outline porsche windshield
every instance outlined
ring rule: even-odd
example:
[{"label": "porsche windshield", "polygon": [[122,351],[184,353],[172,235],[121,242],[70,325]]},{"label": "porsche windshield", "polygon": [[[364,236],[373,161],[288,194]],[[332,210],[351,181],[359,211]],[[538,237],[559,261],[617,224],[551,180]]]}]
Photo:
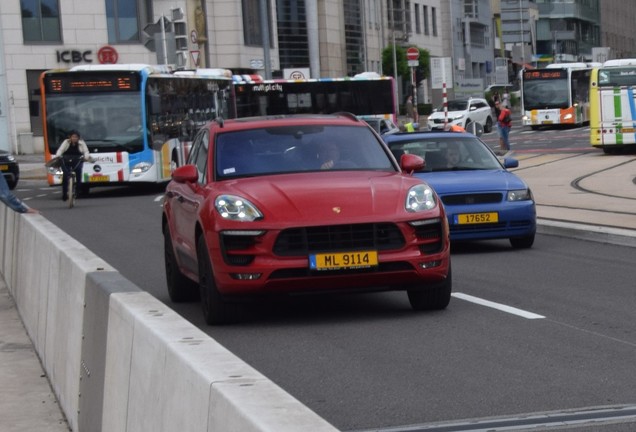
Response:
[{"label": "porsche windshield", "polygon": [[216,178],[264,175],[282,173],[333,170],[397,170],[385,148],[369,127],[327,126],[311,126],[280,127],[245,130],[219,134],[215,144]]}]

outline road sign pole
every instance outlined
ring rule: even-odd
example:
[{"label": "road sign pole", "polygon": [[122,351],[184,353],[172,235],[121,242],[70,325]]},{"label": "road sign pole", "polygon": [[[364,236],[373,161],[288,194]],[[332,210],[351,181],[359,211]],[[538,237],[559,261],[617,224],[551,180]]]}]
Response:
[{"label": "road sign pole", "polygon": [[161,32],[162,48],[164,60],[164,64],[167,65],[168,63],[167,42],[166,42],[165,21],[165,17],[163,14],[161,17]]},{"label": "road sign pole", "polygon": [[417,108],[418,106],[417,99],[416,76],[416,69],[419,65],[419,49],[416,47],[409,47],[407,50],[407,56],[408,64],[411,68],[411,89],[413,99],[414,111],[414,122],[417,122],[419,115]]},{"label": "road sign pole", "polygon": [[416,69],[415,67],[411,67],[411,80],[413,96],[414,114],[414,122],[418,122],[419,118],[418,105],[417,91],[416,84]]},{"label": "road sign pole", "polygon": [[446,84],[445,63],[444,61],[441,62],[442,76],[443,107],[444,113],[444,129],[446,130],[448,122],[447,96]]}]

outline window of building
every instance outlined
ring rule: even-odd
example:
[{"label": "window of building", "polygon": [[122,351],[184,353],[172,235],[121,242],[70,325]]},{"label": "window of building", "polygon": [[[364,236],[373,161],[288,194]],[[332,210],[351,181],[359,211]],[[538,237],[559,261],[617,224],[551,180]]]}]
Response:
[{"label": "window of building", "polygon": [[[263,46],[260,19],[260,0],[242,0],[243,27],[244,39],[245,45],[261,47]],[[272,15],[270,2],[267,2],[267,10],[269,26],[269,34],[270,46],[273,46]]]},{"label": "window of building", "polygon": [[428,6],[423,6],[422,8],[423,22],[424,31],[424,35],[430,35],[429,25],[428,12]]},{"label": "window of building", "polygon": [[433,7],[431,7],[431,14],[432,32],[433,36],[438,36],[437,23],[437,8]]},{"label": "window of building", "polygon": [[123,43],[139,43],[141,40],[141,34],[140,29],[152,21],[152,0],[105,0],[106,4],[107,29],[108,33],[108,40],[110,44]]},{"label": "window of building", "polygon": [[61,42],[60,19],[59,3],[58,0],[20,0],[23,35],[24,42]]},{"label": "window of building", "polygon": [[464,0],[464,17],[469,18],[478,18],[478,7],[479,1],[477,0]]},{"label": "window of building", "polygon": [[414,5],[415,29],[415,30],[417,34],[421,34],[420,14],[420,5],[416,3]]},{"label": "window of building", "polygon": [[45,70],[27,70],[26,73],[29,109],[30,117],[31,130],[34,136],[43,136],[43,129],[41,113],[41,98],[39,78],[41,74]]},{"label": "window of building", "polygon": [[309,58],[306,11],[304,1],[277,0],[276,8],[277,14],[277,31],[280,66],[282,68],[291,68],[309,64]]},{"label": "window of building", "polygon": [[365,43],[363,41],[364,35],[361,18],[361,11],[359,0],[343,0],[343,6],[345,29],[345,43],[346,55],[347,75],[352,76],[358,73],[364,72],[365,68],[365,52],[359,48]]}]

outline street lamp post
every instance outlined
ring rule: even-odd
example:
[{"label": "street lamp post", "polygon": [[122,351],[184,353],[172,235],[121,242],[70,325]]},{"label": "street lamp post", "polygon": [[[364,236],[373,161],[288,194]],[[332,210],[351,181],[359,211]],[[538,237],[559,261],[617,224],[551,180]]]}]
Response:
[{"label": "street lamp post", "polygon": [[522,0],[519,0],[519,10],[520,22],[521,44],[521,58],[522,56],[521,64],[522,68],[524,67],[525,63],[525,47],[524,36],[523,15],[523,9]]}]

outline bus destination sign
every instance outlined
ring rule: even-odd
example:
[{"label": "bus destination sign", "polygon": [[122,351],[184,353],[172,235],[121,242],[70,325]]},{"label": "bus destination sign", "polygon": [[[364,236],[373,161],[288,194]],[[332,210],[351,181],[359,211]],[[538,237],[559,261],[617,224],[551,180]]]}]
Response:
[{"label": "bus destination sign", "polygon": [[545,69],[541,70],[532,70],[524,71],[523,75],[523,79],[527,81],[531,80],[548,79],[562,79],[567,78],[567,70],[559,69]]},{"label": "bus destination sign", "polygon": [[79,74],[75,73],[66,75],[58,74],[53,77],[48,77],[45,79],[46,87],[48,93],[62,93],[97,92],[130,91],[139,91],[138,76],[131,74]]}]

